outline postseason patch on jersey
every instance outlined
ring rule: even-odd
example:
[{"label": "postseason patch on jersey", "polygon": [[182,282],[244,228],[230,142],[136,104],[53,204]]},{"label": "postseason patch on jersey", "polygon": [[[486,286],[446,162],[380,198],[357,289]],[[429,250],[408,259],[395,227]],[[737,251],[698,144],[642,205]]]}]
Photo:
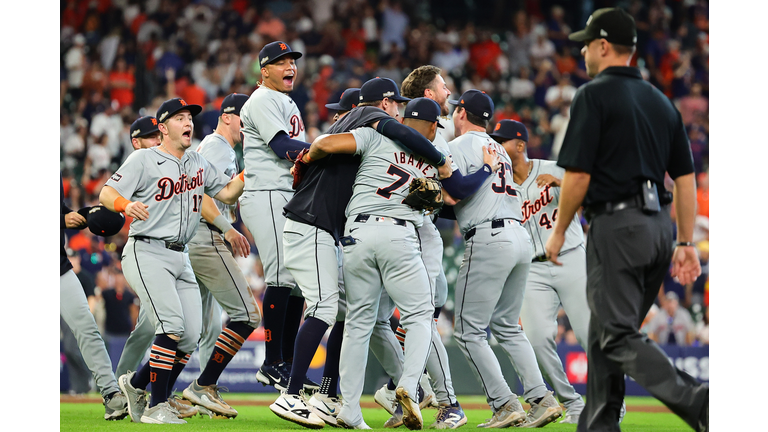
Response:
[{"label": "postseason patch on jersey", "polygon": [[109,178],[112,180],[116,182],[119,182],[122,177],[123,176],[117,173],[115,173]]}]

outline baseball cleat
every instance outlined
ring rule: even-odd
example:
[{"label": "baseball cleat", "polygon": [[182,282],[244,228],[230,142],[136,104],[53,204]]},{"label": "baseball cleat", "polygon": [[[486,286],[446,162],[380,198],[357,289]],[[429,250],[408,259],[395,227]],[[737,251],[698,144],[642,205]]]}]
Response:
[{"label": "baseball cleat", "polygon": [[336,418],[341,408],[342,403],[338,398],[334,398],[315,392],[309,400],[307,404],[311,410],[327,424],[338,428],[337,418]]},{"label": "baseball cleat", "polygon": [[402,387],[398,387],[395,391],[397,399],[403,411],[403,423],[409,430],[421,430],[423,426],[423,422],[418,403],[417,403],[410,398],[407,391]]},{"label": "baseball cleat", "polygon": [[618,423],[621,424],[626,413],[626,405],[624,401],[622,401],[622,406],[620,410]]},{"label": "baseball cleat", "polygon": [[371,428],[363,421],[359,424],[354,426],[346,423],[342,418],[337,418],[338,426],[342,428],[349,429],[370,430]]},{"label": "baseball cleat", "polygon": [[402,406],[398,403],[394,412],[390,418],[385,422],[384,427],[387,428],[397,428],[403,425],[403,413]]},{"label": "baseball cleat", "polygon": [[[320,389],[320,385],[310,379],[305,375],[303,382],[303,389],[307,394],[311,394]],[[292,363],[288,362],[283,362],[281,369],[283,371],[283,375],[287,378],[290,378],[292,366]]]},{"label": "baseball cleat", "polygon": [[566,412],[564,418],[558,423],[563,424],[578,424],[579,417],[584,408],[584,401],[580,398],[578,398],[573,401],[569,401],[566,405]]},{"label": "baseball cleat", "polygon": [[305,427],[313,429],[322,429],[325,425],[325,421],[313,412],[305,403],[301,396],[284,393],[282,393],[275,402],[269,406],[270,410],[278,416],[284,419],[298,424]]},{"label": "baseball cleat", "polygon": [[174,394],[169,397],[168,402],[169,406],[174,409],[179,413],[178,417],[182,419],[192,417],[198,413],[198,407],[186,403],[177,395]]},{"label": "baseball cleat", "polygon": [[263,364],[256,375],[257,380],[266,386],[273,386],[280,391],[284,391],[287,390],[289,376],[284,375],[283,367],[283,363],[276,365],[269,365]]},{"label": "baseball cleat", "polygon": [[535,428],[542,427],[554,421],[562,416],[563,410],[553,396],[549,391],[543,399],[539,403],[531,402],[531,406],[526,416],[525,423],[520,427],[527,428]]},{"label": "baseball cleat", "polygon": [[227,391],[227,389],[214,384],[206,386],[199,386],[196,379],[182,392],[183,396],[193,404],[202,406],[215,413],[226,417],[233,418],[237,416],[238,412],[226,403],[220,396],[219,390]]},{"label": "baseball cleat", "polygon": [[105,414],[104,416],[105,420],[120,420],[129,415],[127,398],[121,392],[117,392],[110,397],[104,398],[103,404],[105,407]]},{"label": "baseball cleat", "polygon": [[504,428],[521,425],[525,421],[526,413],[516,396],[514,393],[512,398],[494,413],[493,417],[485,422],[478,425],[478,427],[485,428]]},{"label": "baseball cleat", "polygon": [[395,411],[397,403],[396,404],[395,390],[389,390],[385,384],[378,390],[377,390],[374,396],[374,401],[387,411],[391,415],[393,415]]},{"label": "baseball cleat", "polygon": [[436,421],[431,426],[431,428],[438,429],[456,429],[466,424],[468,420],[466,416],[458,402],[451,405],[440,405],[438,408],[438,412],[436,416]]},{"label": "baseball cleat", "polygon": [[430,407],[438,408],[439,405],[434,391],[431,385],[428,374],[425,373],[421,376],[419,384],[423,390],[423,398],[419,402],[420,409],[424,409]]},{"label": "baseball cleat", "polygon": [[146,409],[141,417],[140,422],[142,423],[157,424],[186,424],[186,421],[178,418],[178,411],[170,407],[170,406],[166,401],[153,407]]},{"label": "baseball cleat", "polygon": [[119,377],[118,384],[127,400],[128,411],[132,422],[140,423],[144,412],[147,406],[147,402],[146,398],[147,394],[145,390],[134,388],[130,383],[131,379],[136,373],[129,371],[129,372]]}]

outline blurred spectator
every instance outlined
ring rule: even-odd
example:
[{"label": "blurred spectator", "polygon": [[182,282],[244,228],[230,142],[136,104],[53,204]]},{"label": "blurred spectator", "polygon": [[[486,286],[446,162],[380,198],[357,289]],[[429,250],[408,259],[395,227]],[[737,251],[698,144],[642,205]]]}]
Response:
[{"label": "blurred spectator", "polygon": [[709,217],[709,179],[708,172],[704,172],[697,175],[697,214],[704,216]]},{"label": "blurred spectator", "polygon": [[519,75],[513,77],[510,82],[509,89],[509,93],[515,102],[518,109],[521,103],[532,104],[536,86],[530,78],[530,69],[526,66],[521,66],[519,70]]},{"label": "blurred spectator", "polygon": [[498,72],[499,68],[498,61],[499,57],[502,53],[500,46],[494,39],[490,31],[486,30],[480,30],[478,40],[470,45],[469,54],[469,64],[473,67],[479,78],[484,79],[490,77],[493,69]]},{"label": "blurred spectator", "polygon": [[259,23],[256,28],[256,32],[268,39],[266,42],[282,39],[286,29],[285,25],[281,19],[273,15],[273,12],[269,9],[265,9],[259,19]]},{"label": "blurred spectator", "polygon": [[82,94],[82,87],[86,66],[86,58],[85,37],[81,34],[76,34],[73,39],[74,44],[67,52],[64,60],[67,71],[67,78],[69,91],[74,99],[79,99]]},{"label": "blurred spectator", "polygon": [[668,292],[665,296],[666,300],[659,311],[648,324],[647,331],[649,338],[660,344],[665,344],[683,346],[690,346],[694,340],[695,332],[694,324],[690,314],[686,309],[680,307],[678,295],[673,292]]},{"label": "blurred spectator", "polygon": [[552,160],[557,160],[565,135],[570,117],[570,101],[561,101],[559,112],[554,115],[550,122],[550,131],[554,134],[550,158]]},{"label": "blurred spectator", "polygon": [[109,74],[110,100],[117,100],[120,108],[133,105],[135,80],[133,71],[129,69],[125,58],[118,58],[115,65],[115,69]]},{"label": "blurred spectator", "polygon": [[[94,167],[93,172],[97,171],[102,168],[108,168],[111,160],[117,156],[120,150],[120,134],[123,124],[122,119],[118,112],[119,104],[116,100],[104,105],[103,111],[97,111],[92,118],[90,126],[91,141],[104,146],[104,150],[108,158],[106,166],[99,164]],[[91,157],[91,151],[89,147],[88,155]],[[95,161],[92,157],[92,162],[96,163],[102,160]]]},{"label": "blurred spectator", "polygon": [[529,55],[533,41],[533,37],[530,30],[527,13],[523,10],[519,10],[514,14],[513,25],[513,30],[507,33],[506,38],[509,56],[509,66],[511,70],[516,71],[524,67],[527,68],[531,66]]},{"label": "blurred spectator", "polygon": [[388,54],[394,44],[399,52],[405,50],[405,34],[410,21],[407,15],[403,12],[400,0],[383,0],[381,3],[381,10],[382,20],[380,41],[381,45],[381,54]]},{"label": "blurred spectator", "polygon": [[530,46],[529,51],[532,65],[537,68],[541,65],[544,60],[552,60],[556,51],[554,43],[547,38],[547,31],[543,24],[535,27],[533,31],[534,39],[533,43]]},{"label": "blurred spectator", "polygon": [[134,293],[129,289],[122,273],[118,271],[105,270],[107,274],[107,287],[101,293],[104,302],[105,320],[105,330],[104,337],[114,373],[126,341],[134,327],[138,313],[138,300]]},{"label": "blurred spectator", "polygon": [[108,78],[107,74],[99,61],[86,61],[86,71],[83,77],[81,88],[84,94],[88,94],[95,92],[104,93],[108,84]]},{"label": "blurred spectator", "polygon": [[679,108],[684,124],[689,125],[693,123],[696,114],[708,114],[708,99],[702,95],[702,85],[699,83],[692,84],[690,94],[680,98]]},{"label": "blurred spectator", "polygon": [[547,21],[548,38],[552,41],[558,51],[568,43],[568,36],[571,32],[570,26],[565,23],[565,11],[562,6],[556,5],[551,7],[550,17]]},{"label": "blurred spectator", "polygon": [[703,319],[695,325],[695,331],[696,334],[695,339],[696,345],[701,346],[709,345],[709,307],[705,307],[704,310]]},{"label": "blurred spectator", "polygon": [[570,104],[577,90],[571,83],[570,74],[566,73],[560,76],[557,85],[548,87],[544,99],[547,106],[550,110],[559,110],[562,104],[565,103]]}]

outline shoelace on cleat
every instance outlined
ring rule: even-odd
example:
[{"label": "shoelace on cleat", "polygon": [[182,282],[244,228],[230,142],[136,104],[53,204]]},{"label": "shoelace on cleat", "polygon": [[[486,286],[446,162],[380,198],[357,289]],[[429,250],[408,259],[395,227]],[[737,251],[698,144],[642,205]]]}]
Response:
[{"label": "shoelace on cleat", "polygon": [[214,397],[220,402],[226,404],[221,397],[220,392],[221,391],[225,392],[229,392],[228,388],[223,386],[219,386],[214,384],[210,386],[210,387]]}]

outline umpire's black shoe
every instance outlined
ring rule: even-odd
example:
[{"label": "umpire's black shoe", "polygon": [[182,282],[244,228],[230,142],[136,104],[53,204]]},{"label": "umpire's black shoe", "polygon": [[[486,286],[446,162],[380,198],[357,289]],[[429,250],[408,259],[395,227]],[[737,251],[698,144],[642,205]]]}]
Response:
[{"label": "umpire's black shoe", "polygon": [[284,374],[283,363],[272,365],[263,364],[257,373],[256,377],[259,382],[266,386],[270,385],[281,391],[287,390],[289,377]]},{"label": "umpire's black shoe", "polygon": [[[303,388],[306,393],[310,395],[319,389],[320,385],[312,380],[305,376],[303,383]],[[284,376],[290,378],[292,366],[292,363],[288,362],[281,363]]]}]

